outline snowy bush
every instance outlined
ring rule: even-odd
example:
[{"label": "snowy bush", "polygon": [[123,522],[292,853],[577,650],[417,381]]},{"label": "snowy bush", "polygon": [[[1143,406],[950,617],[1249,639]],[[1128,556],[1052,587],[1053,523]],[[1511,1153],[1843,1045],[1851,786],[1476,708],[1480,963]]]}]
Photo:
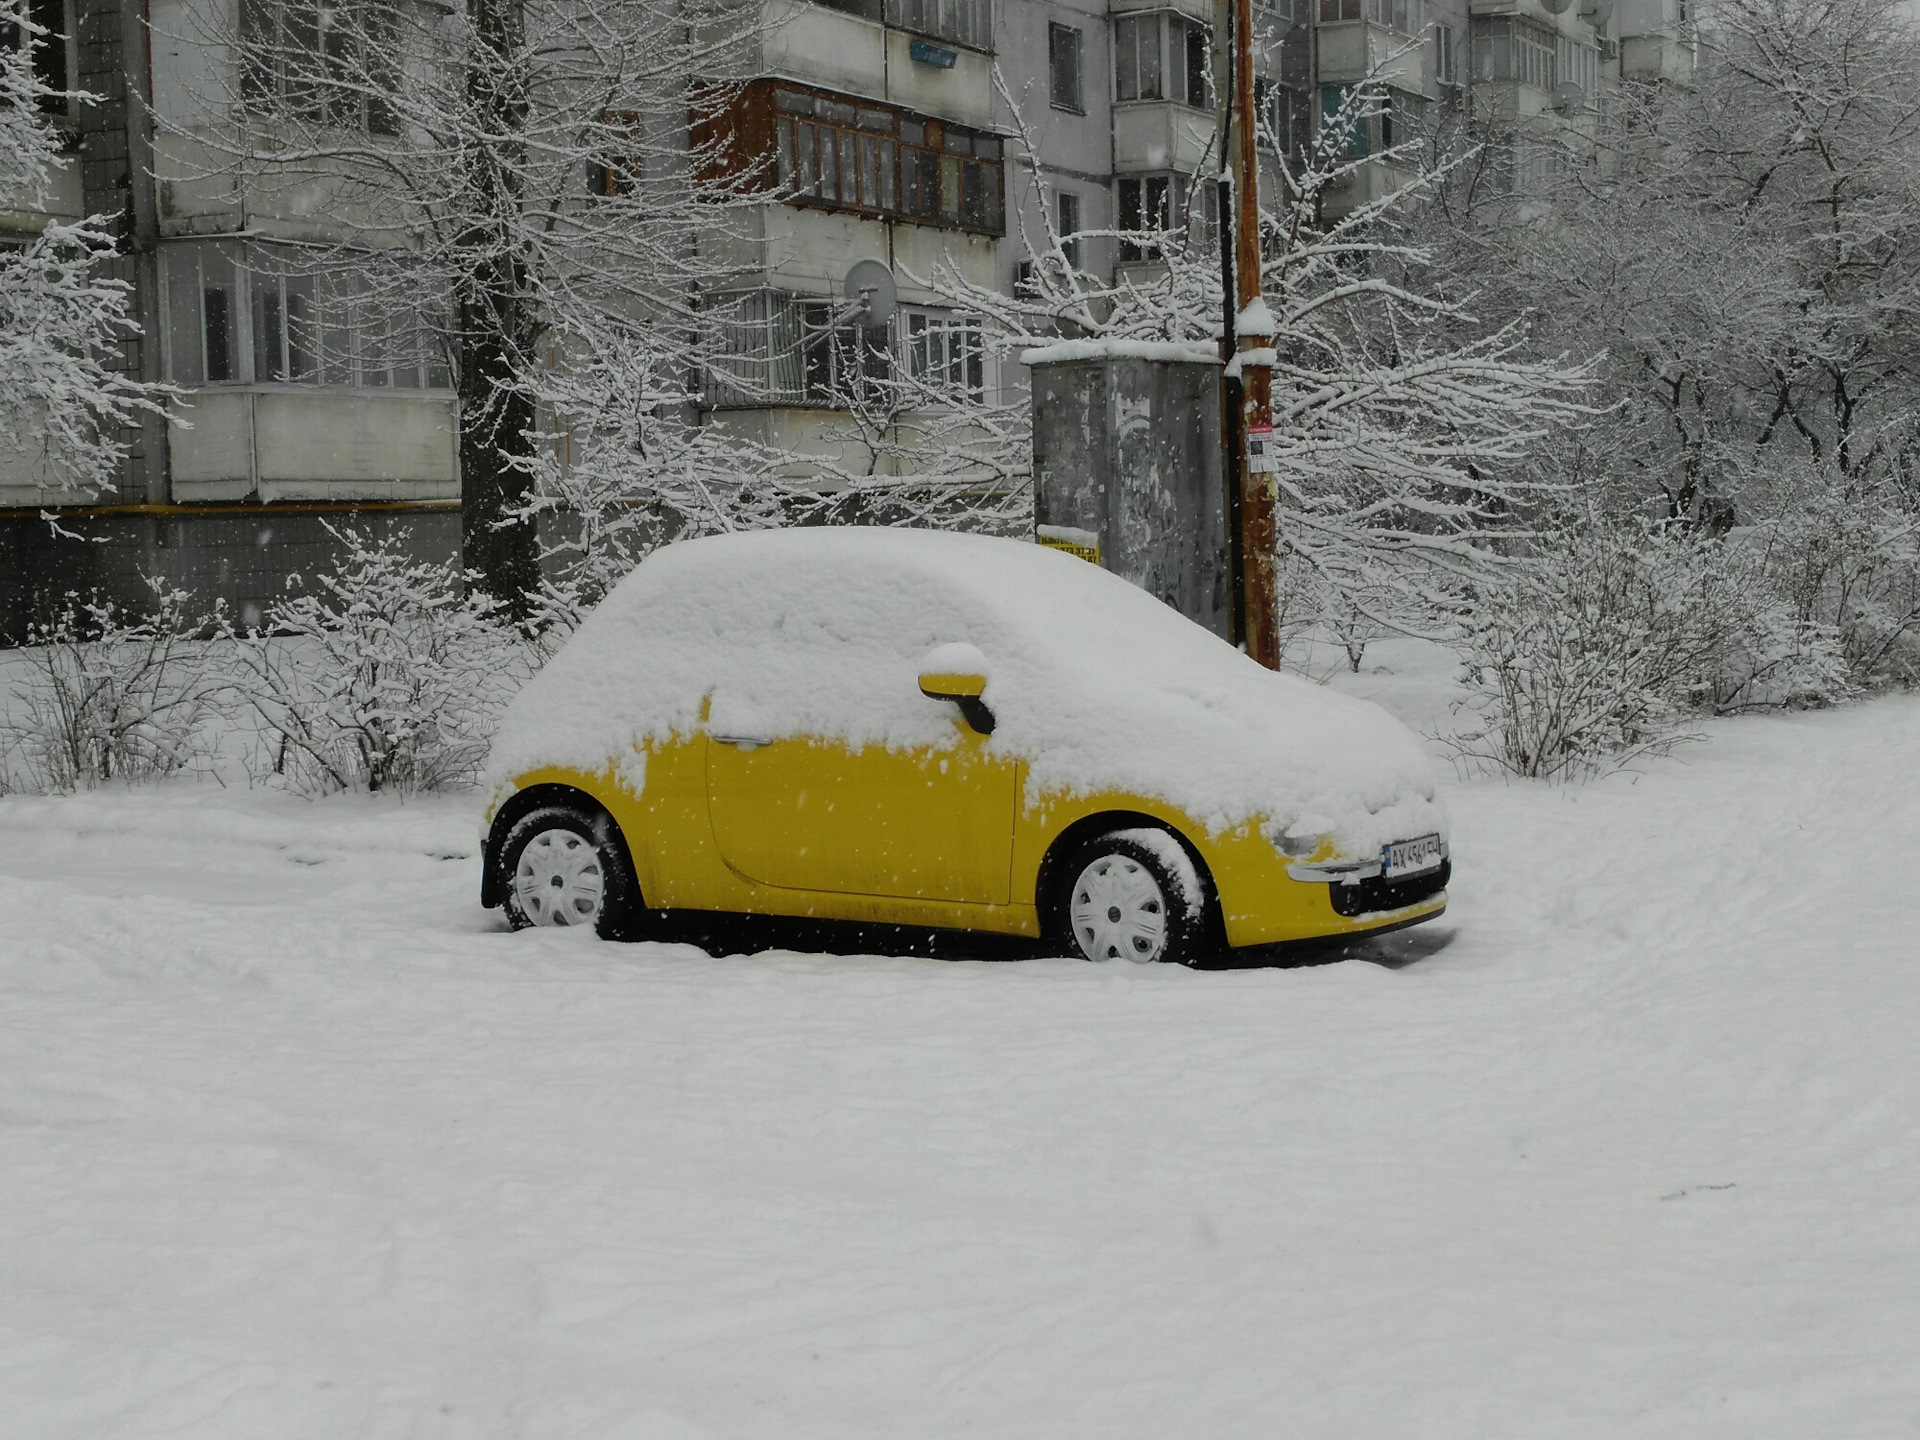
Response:
[{"label": "snowy bush", "polygon": [[204,637],[220,618],[191,611],[187,593],[150,580],[155,602],[147,615],[130,614],[109,602],[70,596],[50,621],[30,628],[25,646],[14,654],[9,691],[0,697],[0,785],[56,794],[111,781],[138,782],[160,778],[211,760],[214,736],[228,688],[214,647]]},{"label": "snowy bush", "polygon": [[[265,768],[301,793],[320,794],[349,789],[419,791],[470,783],[479,772],[500,710],[532,669],[532,654],[517,632],[503,621],[499,602],[469,587],[457,566],[413,560],[403,548],[404,533],[372,538],[350,527],[329,528],[343,548],[338,565],[303,592],[269,606],[263,631],[233,638],[235,685],[261,726]],[[305,588],[296,575],[289,588]]]},{"label": "snowy bush", "polygon": [[1851,683],[1864,691],[1920,684],[1920,494],[1902,485],[1902,469],[1893,467],[1874,477],[1810,467],[1776,506],[1769,520],[1753,528],[1746,542],[1759,550],[1771,584],[1801,622],[1825,627],[1833,634]]},{"label": "snowy bush", "polygon": [[1765,550],[1667,526],[1620,527],[1590,521],[1547,536],[1507,582],[1479,594],[1459,643],[1467,695],[1455,707],[1475,720],[1451,741],[1462,759],[1533,777],[1572,778],[1596,773],[1678,742],[1691,715],[1770,706],[1830,703],[1848,693],[1845,662],[1832,629],[1802,619],[1770,587]]}]

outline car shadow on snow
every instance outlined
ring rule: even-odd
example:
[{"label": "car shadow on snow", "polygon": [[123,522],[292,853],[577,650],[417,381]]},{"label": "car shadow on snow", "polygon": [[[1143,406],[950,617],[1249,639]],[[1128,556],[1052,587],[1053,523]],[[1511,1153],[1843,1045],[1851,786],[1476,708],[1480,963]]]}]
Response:
[{"label": "car shadow on snow", "polygon": [[1358,960],[1392,970],[1405,969],[1436,954],[1451,944],[1457,931],[1451,926],[1427,924],[1418,927],[1354,937],[1337,937],[1231,951],[1198,964],[1195,968],[1210,970],[1239,970],[1263,968],[1305,968]]},{"label": "car shadow on snow", "polygon": [[[917,929],[913,927],[754,916],[724,916],[686,912],[654,913],[642,932],[631,938],[692,944],[714,955],[752,954],[772,950],[833,954],[861,954],[973,961],[1008,961],[1061,956],[1060,946],[1027,939],[963,931]],[[1209,956],[1190,967],[1202,971],[1307,968],[1355,959],[1393,970],[1404,969],[1444,949],[1455,938],[1452,926],[1425,924],[1413,929],[1249,948]]]}]

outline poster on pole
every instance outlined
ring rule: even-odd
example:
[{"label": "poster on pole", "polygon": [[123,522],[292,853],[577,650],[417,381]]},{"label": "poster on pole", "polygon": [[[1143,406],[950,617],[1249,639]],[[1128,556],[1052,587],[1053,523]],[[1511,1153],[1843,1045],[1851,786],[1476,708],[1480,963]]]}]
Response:
[{"label": "poster on pole", "polygon": [[1273,428],[1271,424],[1252,424],[1247,427],[1245,437],[1245,453],[1248,472],[1254,474],[1274,472],[1276,466],[1272,448]]}]

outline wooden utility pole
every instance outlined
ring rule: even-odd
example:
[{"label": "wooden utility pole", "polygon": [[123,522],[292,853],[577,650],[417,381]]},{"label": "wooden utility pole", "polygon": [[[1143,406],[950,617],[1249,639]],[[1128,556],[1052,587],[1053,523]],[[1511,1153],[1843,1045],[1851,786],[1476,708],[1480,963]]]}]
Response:
[{"label": "wooden utility pole", "polygon": [[1247,653],[1260,664],[1277,671],[1280,661],[1276,617],[1276,528],[1273,486],[1271,378],[1275,326],[1262,301],[1259,207],[1251,0],[1232,0],[1232,114],[1234,173],[1234,286],[1236,319],[1231,340],[1236,342],[1241,394],[1240,497],[1239,513],[1243,584],[1244,643]]}]

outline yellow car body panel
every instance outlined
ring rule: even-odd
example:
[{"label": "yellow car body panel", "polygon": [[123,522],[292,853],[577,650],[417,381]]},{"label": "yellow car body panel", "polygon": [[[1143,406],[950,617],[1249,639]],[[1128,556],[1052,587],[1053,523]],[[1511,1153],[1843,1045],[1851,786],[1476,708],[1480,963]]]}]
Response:
[{"label": "yellow car body panel", "polygon": [[1023,764],[995,753],[987,739],[956,719],[956,743],[901,751],[804,736],[753,742],[696,731],[614,758],[598,773],[549,767],[515,777],[514,789],[556,784],[584,792],[610,812],[626,842],[646,907],[961,929],[1039,938],[1044,927],[1038,883],[1048,850],[1074,825],[1103,816],[1142,816],[1184,837],[1212,877],[1227,943],[1236,948],[1397,927],[1445,910],[1445,891],[1403,909],[1347,917],[1333,910],[1327,883],[1295,881],[1259,821],[1214,834],[1162,800],[1124,793],[1028,795]]}]

